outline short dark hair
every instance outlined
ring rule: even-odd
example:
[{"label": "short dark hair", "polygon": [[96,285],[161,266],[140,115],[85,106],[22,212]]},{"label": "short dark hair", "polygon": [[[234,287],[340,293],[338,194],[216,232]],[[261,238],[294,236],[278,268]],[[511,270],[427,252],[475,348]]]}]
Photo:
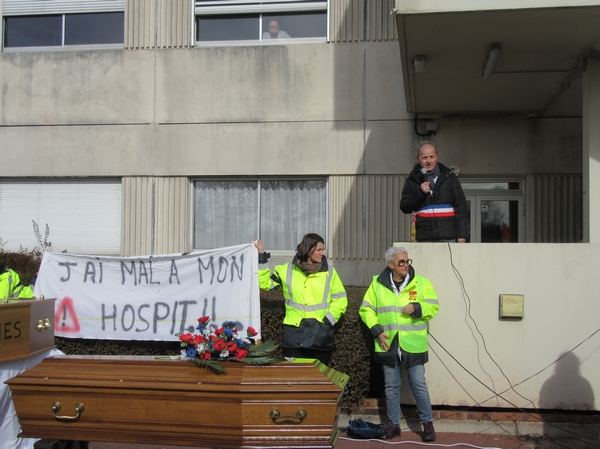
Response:
[{"label": "short dark hair", "polygon": [[297,257],[301,262],[306,262],[312,250],[320,243],[325,243],[322,237],[315,233],[308,233],[303,237],[302,241],[298,245],[296,249]]}]

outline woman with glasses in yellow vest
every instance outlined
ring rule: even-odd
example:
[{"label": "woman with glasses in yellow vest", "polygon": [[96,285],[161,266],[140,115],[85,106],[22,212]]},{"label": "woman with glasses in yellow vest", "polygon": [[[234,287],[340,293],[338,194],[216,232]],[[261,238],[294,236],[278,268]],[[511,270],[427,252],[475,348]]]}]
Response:
[{"label": "woman with glasses in yellow vest", "polygon": [[399,423],[401,411],[400,404],[401,364],[406,367],[409,384],[414,396],[423,428],[422,441],[434,441],[436,436],[432,420],[432,410],[429,393],[425,379],[425,365],[428,361],[428,321],[434,318],[439,310],[438,298],[430,281],[416,273],[405,248],[393,246],[386,251],[385,258],[388,264],[381,274],[374,276],[372,282],[365,295],[358,314],[370,330],[374,338],[374,360],[381,365],[384,376],[386,404],[389,425],[384,428],[382,439],[391,439],[401,434]]}]

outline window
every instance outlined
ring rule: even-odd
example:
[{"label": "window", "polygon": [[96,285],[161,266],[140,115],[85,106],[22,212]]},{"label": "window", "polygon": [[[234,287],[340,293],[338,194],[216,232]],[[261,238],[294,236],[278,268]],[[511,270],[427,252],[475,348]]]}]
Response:
[{"label": "window", "polygon": [[124,12],[115,13],[77,14],[49,15],[43,16],[5,17],[4,22],[5,35],[4,40],[4,48],[33,47],[61,47],[73,45],[124,44]]},{"label": "window", "polygon": [[226,181],[200,180],[195,182],[194,205],[194,248],[205,249],[248,243],[254,238],[260,237],[266,250],[294,250],[306,233],[313,232],[325,237],[327,217],[326,199],[327,195],[327,181],[320,179],[312,180],[236,180]]},{"label": "window", "polygon": [[471,214],[470,227],[470,241],[481,243],[516,243],[525,241],[525,236],[522,181],[518,180],[463,180],[461,184],[470,207]]},{"label": "window", "polygon": [[195,2],[196,24],[196,40],[199,45],[217,42],[226,42],[230,44],[234,42],[248,43],[250,41],[266,43],[307,41],[318,41],[323,42],[328,39],[327,12],[328,2],[324,0],[317,1],[299,0],[241,0],[233,1],[220,0],[216,1],[199,1]]},{"label": "window", "polygon": [[3,46],[5,51],[42,50],[86,47],[115,48],[123,48],[124,40],[124,0],[96,0],[92,2],[78,1],[67,2],[56,0],[3,0]]},{"label": "window", "polygon": [[0,181],[0,237],[3,250],[17,251],[22,247],[33,250],[38,244],[34,233],[32,220],[36,222],[43,238],[47,223],[49,230],[49,240],[52,244],[52,251],[61,251],[66,250],[70,253],[108,255],[120,254],[121,226],[121,180],[8,180]]}]

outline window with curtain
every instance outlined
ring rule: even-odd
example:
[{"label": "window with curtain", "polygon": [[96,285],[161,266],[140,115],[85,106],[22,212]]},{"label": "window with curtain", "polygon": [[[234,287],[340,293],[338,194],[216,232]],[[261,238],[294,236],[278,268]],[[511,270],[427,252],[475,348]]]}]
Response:
[{"label": "window with curtain", "polygon": [[215,1],[195,1],[196,29],[196,41],[199,45],[217,42],[226,42],[231,43],[237,41],[244,42],[253,41],[267,43],[273,43],[292,40],[317,41],[325,42],[328,37],[328,23],[327,18],[328,4],[327,0],[238,0],[234,1],[219,0]]},{"label": "window with curtain", "polygon": [[260,238],[266,250],[294,250],[306,233],[314,232],[326,238],[327,206],[327,181],[320,179],[312,180],[240,180],[224,181],[200,180],[195,182],[194,197],[194,248],[205,249],[248,243],[254,238]]}]

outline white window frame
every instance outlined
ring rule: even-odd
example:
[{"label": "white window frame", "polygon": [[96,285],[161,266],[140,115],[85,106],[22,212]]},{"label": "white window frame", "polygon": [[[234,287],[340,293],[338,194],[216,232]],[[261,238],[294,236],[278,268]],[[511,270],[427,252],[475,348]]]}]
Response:
[{"label": "white window frame", "polygon": [[[65,27],[65,15],[70,14],[121,12],[125,14],[125,0],[5,0],[1,0],[0,15],[2,18],[2,34],[0,38],[3,53],[18,52],[62,51],[73,50],[114,49],[124,49],[124,43],[110,44],[72,45],[64,45]],[[4,47],[4,17],[29,16],[39,16],[41,15],[62,15],[62,46],[56,46],[24,47]],[[125,16],[123,21],[127,22]]]},{"label": "white window frame", "polygon": [[[194,21],[192,44],[199,47],[265,45],[273,45],[307,43],[324,43],[330,41],[329,19],[330,9],[330,0],[316,0],[312,1],[300,0],[223,0],[219,1],[194,1]],[[197,41],[197,16],[222,15],[259,14],[259,21],[258,28],[262,31],[262,15],[273,13],[308,12],[315,12],[317,11],[326,11],[327,22],[326,37],[308,38],[298,38],[271,40],[263,40],[261,31],[256,40]]]}]

